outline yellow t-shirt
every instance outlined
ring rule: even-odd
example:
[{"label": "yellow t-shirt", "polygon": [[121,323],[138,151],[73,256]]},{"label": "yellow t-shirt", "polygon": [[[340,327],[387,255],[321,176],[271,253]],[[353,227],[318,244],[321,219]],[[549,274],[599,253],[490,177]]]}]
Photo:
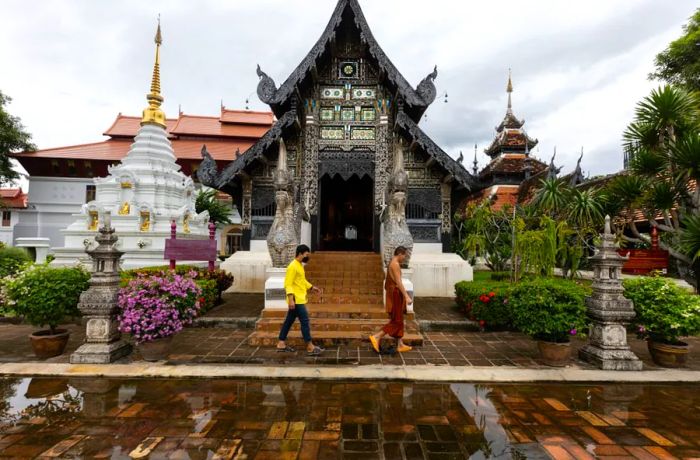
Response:
[{"label": "yellow t-shirt", "polygon": [[307,304],[307,292],[313,285],[306,280],[305,275],[305,271],[302,263],[295,259],[288,265],[286,272],[284,287],[287,295],[292,294],[294,295],[295,303],[303,305]]}]

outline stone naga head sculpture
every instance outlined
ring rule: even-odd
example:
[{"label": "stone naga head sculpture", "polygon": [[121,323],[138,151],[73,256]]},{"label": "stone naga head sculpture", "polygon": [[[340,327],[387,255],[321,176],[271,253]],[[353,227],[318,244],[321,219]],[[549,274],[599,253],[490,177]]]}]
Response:
[{"label": "stone naga head sculpture", "polygon": [[408,253],[405,264],[408,266],[413,247],[413,239],[406,221],[406,207],[408,188],[408,175],[405,170],[403,145],[400,141],[396,146],[394,157],[393,171],[388,181],[387,190],[389,197],[389,205],[388,212],[384,214],[382,235],[383,247],[383,258],[386,267],[392,259],[394,251],[397,247],[402,246],[408,249]]},{"label": "stone naga head sculpture", "polygon": [[274,268],[284,268],[293,260],[299,240],[295,225],[293,199],[293,179],[287,167],[287,152],[284,140],[280,138],[278,164],[273,176],[277,209],[273,223],[267,238],[268,248]]}]

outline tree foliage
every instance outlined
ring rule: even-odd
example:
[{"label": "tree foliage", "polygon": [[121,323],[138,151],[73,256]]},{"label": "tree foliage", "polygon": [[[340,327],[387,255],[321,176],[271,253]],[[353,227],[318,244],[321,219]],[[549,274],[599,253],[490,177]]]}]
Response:
[{"label": "tree foliage", "polygon": [[667,85],[654,90],[638,104],[635,118],[624,133],[625,148],[630,152],[631,159],[629,171],[617,177],[606,186],[605,193],[608,197],[608,210],[617,215],[618,232],[624,240],[634,243],[648,244],[651,236],[642,233],[638,227],[640,220],[662,232],[660,243],[680,264],[681,274],[693,282],[691,266],[697,254],[697,248],[693,243],[700,239],[700,225],[696,225],[697,217],[700,213],[700,189],[697,185],[700,180],[700,99],[697,94],[677,86]]},{"label": "tree foliage", "polygon": [[700,45],[700,10],[699,8],[684,27],[682,36],[672,42],[667,49],[657,55],[655,61],[656,68],[649,78],[658,79],[696,91],[700,91]]},{"label": "tree foliage", "polygon": [[11,115],[10,115],[5,106],[11,102],[11,98],[5,95],[0,90],[0,186],[19,178],[18,174],[13,168],[12,162],[8,155],[15,152],[35,150],[36,147],[31,143],[31,135],[27,133],[19,118]]},{"label": "tree foliage", "polygon": [[202,189],[196,198],[196,210],[197,214],[207,211],[209,212],[210,220],[217,224],[227,225],[232,223],[230,218],[231,210],[229,206],[217,199],[217,191],[213,189]]}]

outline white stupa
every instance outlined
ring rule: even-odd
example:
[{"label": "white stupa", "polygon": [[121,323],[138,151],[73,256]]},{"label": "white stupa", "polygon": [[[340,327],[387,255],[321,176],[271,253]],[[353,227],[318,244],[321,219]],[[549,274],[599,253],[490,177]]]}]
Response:
[{"label": "white stupa", "polygon": [[113,228],[117,231],[118,240],[117,247],[125,253],[122,259],[122,266],[127,269],[166,264],[164,257],[165,240],[171,236],[171,221],[176,220],[178,229],[178,238],[208,238],[208,213],[197,214],[195,208],[195,187],[191,178],[182,173],[166,130],[166,117],[160,107],[163,101],[160,90],[159,52],[162,39],[159,23],[155,39],[156,51],[151,90],[147,97],[149,105],[143,112],[141,127],[127,155],[118,165],[110,167],[108,177],[95,179],[96,199],[84,205],[80,213],[75,215],[75,222],[63,231],[65,235],[65,247],[51,250],[55,256],[54,265],[73,265],[79,262],[89,265],[89,258],[85,251],[95,245],[101,216],[106,211],[111,211]]}]

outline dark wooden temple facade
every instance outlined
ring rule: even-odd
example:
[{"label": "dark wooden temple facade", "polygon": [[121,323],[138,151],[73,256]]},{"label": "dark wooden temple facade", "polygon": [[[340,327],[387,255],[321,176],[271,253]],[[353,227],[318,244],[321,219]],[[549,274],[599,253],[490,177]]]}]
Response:
[{"label": "dark wooden temple facade", "polygon": [[310,227],[312,250],[379,251],[381,216],[387,203],[387,184],[396,147],[401,142],[405,152],[405,168],[409,177],[406,216],[415,243],[442,243],[445,252],[450,252],[453,215],[458,204],[478,186],[476,179],[429,138],[418,125],[425,111],[436,97],[437,68],[414,88],[398,71],[375,40],[357,0],[339,0],[328,26],[317,43],[280,87],[258,67],[260,99],[271,107],[278,121],[258,142],[221,170],[204,148],[202,164],[197,172],[200,182],[231,194],[241,210],[244,228],[243,249],[249,249],[252,240],[265,240],[275,215],[275,193],[273,185],[273,173],[276,167],[280,140],[284,140],[288,151],[288,167],[294,178],[295,215],[299,228]]}]

